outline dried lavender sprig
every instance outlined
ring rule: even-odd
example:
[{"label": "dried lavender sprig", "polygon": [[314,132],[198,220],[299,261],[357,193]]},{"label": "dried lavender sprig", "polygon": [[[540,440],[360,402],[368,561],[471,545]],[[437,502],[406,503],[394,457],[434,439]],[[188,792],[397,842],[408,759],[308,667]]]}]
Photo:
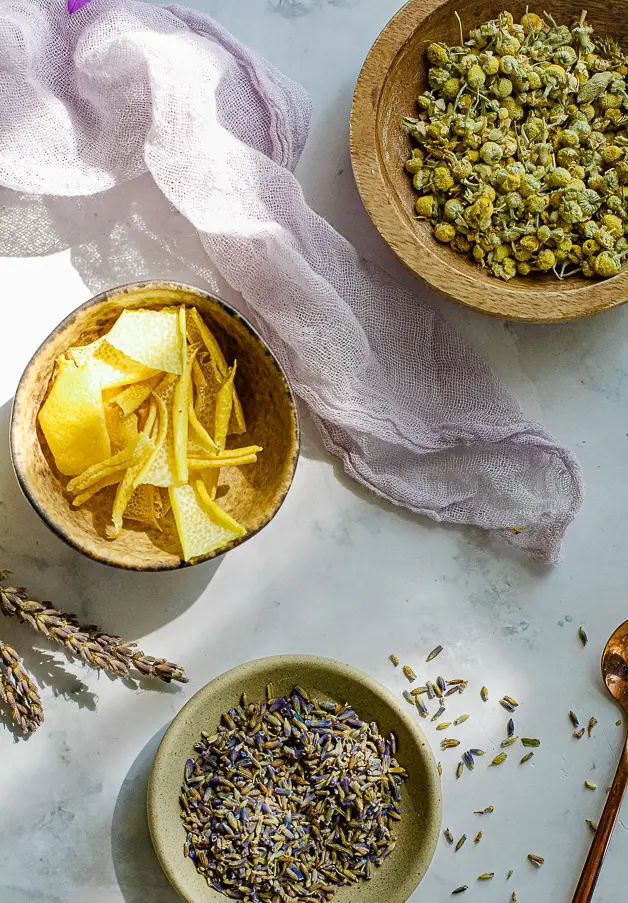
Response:
[{"label": "dried lavender sprig", "polygon": [[120,637],[97,633],[94,638],[103,648],[105,654],[110,655],[128,669],[133,668],[144,675],[157,678],[167,683],[174,681],[185,683],[189,682],[183,668],[179,665],[162,658],[158,659],[147,655],[137,648],[137,643],[122,643]]},{"label": "dried lavender sprig", "polygon": [[115,677],[126,677],[131,667],[143,674],[168,682],[173,680],[184,683],[188,681],[183,669],[178,664],[148,656],[136,648],[135,643],[123,643],[119,637],[100,633],[96,627],[80,627],[75,615],[61,612],[54,608],[51,603],[28,600],[25,588],[0,587],[0,612],[8,617],[16,617],[43,635],[61,644],[73,655],[78,657],[87,665],[107,672]]},{"label": "dried lavender sprig", "polygon": [[22,664],[17,652],[10,646],[0,641],[0,698],[9,706],[13,720],[24,733],[34,732],[44,720],[40,695],[37,687],[29,674]]}]

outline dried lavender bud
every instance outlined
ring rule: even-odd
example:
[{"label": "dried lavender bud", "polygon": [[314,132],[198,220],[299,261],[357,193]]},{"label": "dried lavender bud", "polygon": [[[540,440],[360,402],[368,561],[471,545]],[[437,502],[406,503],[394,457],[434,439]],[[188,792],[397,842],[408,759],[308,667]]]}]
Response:
[{"label": "dried lavender bud", "polygon": [[[242,710],[233,709],[223,715],[224,726],[212,734],[204,733],[195,747],[198,757],[187,759],[180,802],[185,839],[184,851],[213,890],[242,885],[241,869],[246,869],[246,898],[265,900],[306,898],[314,903],[326,902],[336,887],[372,877],[372,870],[396,849],[391,823],[401,819],[401,785],[407,774],[393,757],[390,742],[382,737],[374,724],[363,722],[349,706],[329,706],[313,698],[306,700],[296,688],[290,695]],[[301,891],[302,883],[316,873],[320,876]],[[368,804],[368,818],[361,816]],[[350,829],[350,842],[344,836]]]}]

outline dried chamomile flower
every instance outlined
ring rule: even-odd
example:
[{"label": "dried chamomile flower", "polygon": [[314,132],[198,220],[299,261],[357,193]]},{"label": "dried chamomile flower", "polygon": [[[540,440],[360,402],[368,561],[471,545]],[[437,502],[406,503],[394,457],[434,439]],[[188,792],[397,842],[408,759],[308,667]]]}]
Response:
[{"label": "dried chamomile flower", "polygon": [[450,52],[447,46],[441,43],[432,43],[428,46],[427,53],[427,57],[430,63],[434,66],[447,66],[450,61]]},{"label": "dried chamomile flower", "polygon": [[601,226],[610,233],[614,238],[618,238],[624,234],[624,225],[620,217],[613,214],[606,214],[601,217],[600,222]]},{"label": "dried chamomile flower", "polygon": [[435,168],[432,181],[433,187],[439,191],[446,192],[454,186],[455,182],[454,178],[449,169],[444,164]]},{"label": "dried chamomile flower", "polygon": [[413,148],[412,151],[411,156],[405,165],[406,171],[414,175],[422,168],[424,159],[424,153],[418,148]]},{"label": "dried chamomile flower", "polygon": [[597,275],[605,277],[609,277],[617,275],[620,271],[621,267],[621,262],[619,257],[610,253],[609,251],[603,251],[595,257],[594,269]]},{"label": "dried chamomile flower", "polygon": [[517,24],[508,11],[472,29],[458,47],[435,41],[427,49],[429,89],[417,98],[418,116],[404,118],[404,125],[413,147],[405,166],[417,191],[416,218],[431,221],[436,239],[462,254],[469,254],[482,268],[503,279],[552,271],[559,279],[578,272],[588,278],[615,276],[628,252],[628,155],[628,58],[614,40],[595,37],[584,11],[571,26],[560,25],[548,14],[527,11]]},{"label": "dried chamomile flower", "polygon": [[435,225],[434,234],[438,241],[446,243],[450,243],[456,236],[456,229],[451,223],[442,222]]},{"label": "dried chamomile flower", "polygon": [[420,217],[429,218],[433,215],[435,202],[433,197],[430,195],[426,195],[419,198],[416,202],[415,206],[416,214]]},{"label": "dried chamomile flower", "polygon": [[551,249],[547,248],[539,253],[536,263],[540,271],[548,271],[552,269],[556,262],[554,253]]}]

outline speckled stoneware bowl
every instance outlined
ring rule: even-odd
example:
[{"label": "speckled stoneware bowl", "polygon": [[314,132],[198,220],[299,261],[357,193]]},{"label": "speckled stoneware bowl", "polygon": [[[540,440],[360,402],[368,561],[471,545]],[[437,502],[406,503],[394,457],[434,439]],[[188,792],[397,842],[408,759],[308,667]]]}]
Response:
[{"label": "speckled stoneware bowl", "polygon": [[[14,400],[11,427],[11,451],[17,478],[28,500],[47,525],[61,538],[85,554],[107,564],[135,570],[170,570],[218,556],[252,537],[272,519],[282,505],[292,481],[299,453],[299,432],[295,400],[283,370],[270,349],[246,319],[229,304],[199,289],[179,283],[152,281],[115,288],[101,294],[79,307],[53,331],[34,354],[20,381]],[[183,304],[196,307],[217,337],[229,361],[238,360],[236,382],[248,429],[233,445],[259,444],[264,450],[254,467],[224,469],[216,501],[248,530],[244,536],[207,555],[184,562],[173,519],[165,519],[163,533],[126,519],[122,533],[114,542],[106,539],[103,531],[111,512],[115,486],[101,491],[81,508],[73,508],[64,490],[69,478],[60,475],[37,423],[38,412],[48,392],[57,357],[72,346],[87,344],[109,330],[123,309],[152,308]]]},{"label": "speckled stoneware bowl", "polygon": [[188,903],[225,903],[226,897],[210,887],[183,853],[185,834],[181,821],[179,799],[185,763],[194,753],[193,744],[199,740],[201,730],[216,731],[223,713],[236,705],[244,691],[252,702],[264,702],[266,685],[272,682],[276,695],[284,695],[299,685],[318,697],[351,704],[364,720],[376,720],[384,734],[394,730],[398,738],[398,758],[409,774],[402,791],[403,817],[396,827],[396,848],[371,880],[339,889],[334,899],[338,903],[405,903],[424,876],[434,853],[441,825],[441,788],[435,760],[423,733],[407,708],[371,677],[345,664],[318,657],[287,655],[252,661],[225,673],[201,689],[180,711],[164,736],[154,761],[148,789],[148,820],[154,848],[168,878],[174,887]]}]

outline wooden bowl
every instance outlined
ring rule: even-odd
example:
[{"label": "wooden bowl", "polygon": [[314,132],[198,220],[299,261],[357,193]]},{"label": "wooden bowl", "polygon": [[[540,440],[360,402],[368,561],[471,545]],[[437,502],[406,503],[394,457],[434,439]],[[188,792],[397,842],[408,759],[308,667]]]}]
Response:
[{"label": "wooden bowl", "polygon": [[[69,544],[94,559],[115,566],[141,571],[174,569],[212,558],[237,546],[262,529],[276,515],[291,485],[299,453],[299,430],[294,396],[279,362],[249,322],[231,306],[197,288],[172,282],[144,282],[108,290],[80,306],[51,333],[34,355],[23,374],[14,399],[11,426],[11,451],[18,482],[32,506],[52,530]],[[105,538],[104,527],[110,515],[115,487],[103,490],[82,507],[73,508],[64,490],[69,479],[58,472],[37,421],[38,413],[48,391],[56,358],[70,347],[91,342],[109,330],[123,309],[154,308],[182,304],[196,306],[218,339],[228,360],[238,359],[236,383],[243,407],[248,431],[236,444],[259,444],[264,450],[254,467],[223,469],[216,500],[248,530],[244,536],[221,548],[187,563],[183,558],[173,518],[164,519],[164,533],[126,519],[122,533],[114,542]]]},{"label": "wooden bowl", "polygon": [[196,756],[192,745],[200,739],[201,730],[216,732],[222,714],[235,706],[244,691],[251,702],[264,702],[266,685],[272,682],[275,694],[284,695],[298,685],[319,698],[351,704],[362,719],[377,722],[383,735],[393,730],[398,736],[398,760],[409,774],[402,790],[403,815],[396,828],[396,847],[381,868],[375,870],[371,881],[340,888],[334,898],[337,903],[405,903],[425,874],[435,851],[441,825],[441,785],[434,756],[415,718],[409,716],[407,704],[399,702],[383,687],[369,676],[345,664],[318,657],[287,655],[256,660],[230,670],[201,689],[183,708],[172,722],[159,747],[151,773],[148,791],[148,817],[153,846],[169,880],[187,903],[224,903],[226,897],[208,886],[191,861],[183,856],[185,833],[180,816],[179,797],[187,758]]},{"label": "wooden bowl", "polygon": [[[435,241],[430,224],[412,219],[416,195],[403,165],[409,156],[410,143],[401,126],[404,115],[416,116],[416,96],[427,88],[426,47],[435,40],[459,45],[459,28],[454,13],[458,10],[465,32],[493,18],[506,8],[503,0],[410,0],[388,23],[370,51],[357,82],[351,114],[351,151],[354,174],[364,205],[383,238],[400,259],[418,277],[446,297],[483,313],[506,319],[536,322],[555,322],[585,317],[623,303],[628,297],[628,268],[609,280],[599,280],[571,277],[563,282],[552,276],[516,277],[506,282],[489,275],[469,258]],[[607,35],[625,43],[628,3],[596,0],[586,4],[588,21],[600,36]],[[582,12],[582,3],[559,0],[550,7],[558,24],[569,23]],[[527,10],[540,13],[544,7],[531,5],[525,0],[516,0],[506,6],[517,21]]]}]

